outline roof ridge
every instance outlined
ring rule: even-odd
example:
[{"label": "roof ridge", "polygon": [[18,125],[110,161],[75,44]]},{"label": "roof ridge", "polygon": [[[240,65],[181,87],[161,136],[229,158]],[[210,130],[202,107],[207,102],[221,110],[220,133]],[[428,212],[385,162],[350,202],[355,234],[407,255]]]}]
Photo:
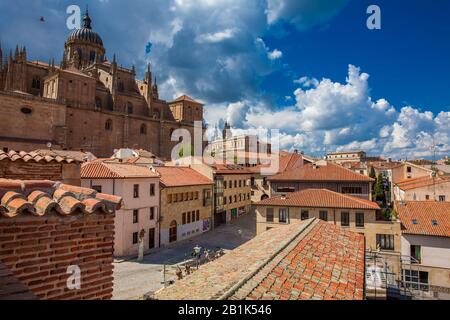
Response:
[{"label": "roof ridge", "polygon": [[[272,261],[278,261],[277,264],[284,259],[293,249],[293,248],[284,254],[283,254],[288,248],[293,247],[295,248],[298,244],[296,240],[297,238],[301,238],[300,240],[307,236],[311,230],[313,230],[316,225],[320,223],[320,222],[317,218],[313,218],[303,222],[305,223],[300,230],[296,232],[283,243],[281,247],[276,250],[268,257],[257,266],[252,272],[229,289],[223,294],[221,296],[218,300],[225,300],[230,297],[238,291],[261,271],[265,268],[269,266]],[[267,274],[277,266],[273,266],[268,270]],[[259,284],[255,285],[258,286]]]}]

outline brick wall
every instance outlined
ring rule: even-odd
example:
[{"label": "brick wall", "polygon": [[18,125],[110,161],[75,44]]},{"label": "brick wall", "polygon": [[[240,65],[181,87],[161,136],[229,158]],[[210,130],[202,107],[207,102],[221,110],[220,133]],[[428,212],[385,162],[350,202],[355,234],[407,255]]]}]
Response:
[{"label": "brick wall", "polygon": [[[22,216],[10,219],[0,218],[0,262],[7,266],[21,282],[27,286],[39,299],[61,300],[70,299],[111,299],[113,289],[113,264],[114,215],[90,214],[92,215],[78,215],[67,217],[52,215],[42,217]],[[67,267],[75,264],[81,268],[81,288],[77,290],[68,290],[66,281],[71,274],[67,274]]]}]

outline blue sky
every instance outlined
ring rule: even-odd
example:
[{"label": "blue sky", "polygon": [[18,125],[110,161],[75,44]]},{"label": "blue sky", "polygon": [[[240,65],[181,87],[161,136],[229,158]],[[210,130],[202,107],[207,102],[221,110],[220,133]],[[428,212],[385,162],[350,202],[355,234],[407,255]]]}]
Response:
[{"label": "blue sky", "polygon": [[[51,56],[58,61],[62,55],[63,45],[69,31],[65,26],[67,5],[77,4],[84,8],[88,2],[95,30],[103,37],[109,59],[114,52],[125,67],[135,64],[140,77],[144,74],[146,62],[150,60],[158,80],[161,96],[169,100],[183,92],[206,103],[205,116],[211,128],[227,119],[237,133],[277,128],[281,130],[281,148],[298,149],[319,156],[330,150],[364,149],[370,153],[400,158],[427,157],[431,155],[430,146],[437,145],[438,156],[450,154],[450,20],[450,1],[400,0],[379,1],[349,0],[141,0],[128,1],[112,0],[71,1],[61,0],[12,1],[0,0],[0,39],[4,50],[18,44],[27,46],[30,58],[48,61]],[[366,8],[374,3],[381,8],[382,30],[366,29]],[[145,53],[148,43],[152,44],[151,54]],[[45,16],[45,22],[38,21],[40,16]]]}]

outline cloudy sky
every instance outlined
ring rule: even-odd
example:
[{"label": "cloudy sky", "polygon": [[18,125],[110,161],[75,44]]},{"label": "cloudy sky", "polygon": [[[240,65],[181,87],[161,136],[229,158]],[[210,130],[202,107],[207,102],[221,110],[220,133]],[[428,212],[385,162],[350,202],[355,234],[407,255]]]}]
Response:
[{"label": "cloudy sky", "polygon": [[[259,129],[281,129],[281,148],[296,149],[321,157],[327,151],[350,149],[364,149],[370,154],[399,158],[430,157],[434,144],[438,155],[450,155],[450,19],[450,2],[446,0],[387,1],[345,0],[147,0],[91,0],[87,1],[45,0],[0,0],[0,39],[4,52],[17,45],[26,45],[30,58],[48,61],[51,56],[60,61],[64,42],[69,32],[66,26],[68,5],[76,4],[84,8],[88,2],[94,29],[102,36],[109,59],[114,52],[125,67],[135,64],[140,77],[144,75],[146,62],[150,61],[157,76],[161,97],[169,100],[185,93],[205,103],[205,117],[211,129],[228,119],[236,133],[255,132]],[[381,7],[382,30],[370,30],[366,27],[367,7],[375,3]],[[46,22],[38,21],[42,15]]]}]

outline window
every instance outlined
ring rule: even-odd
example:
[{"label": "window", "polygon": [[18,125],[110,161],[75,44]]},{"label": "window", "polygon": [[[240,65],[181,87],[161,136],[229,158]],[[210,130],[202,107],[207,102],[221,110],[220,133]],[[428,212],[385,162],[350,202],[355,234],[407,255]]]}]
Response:
[{"label": "window", "polygon": [[41,87],[41,81],[39,77],[38,76],[34,76],[36,77],[33,77],[32,82],[32,88],[35,89],[40,89]]},{"label": "window", "polygon": [[445,202],[446,201],[446,197],[444,195],[440,195],[439,198],[439,202]]},{"label": "window", "polygon": [[406,287],[418,290],[427,291],[429,290],[428,273],[428,272],[413,270],[403,270],[402,279],[404,282]]},{"label": "window", "polygon": [[102,193],[102,186],[98,185],[95,185],[90,188],[92,189],[98,192],[98,193]]},{"label": "window", "polygon": [[273,222],[274,220],[274,209],[272,208],[267,208],[266,211],[266,222]]},{"label": "window", "polygon": [[419,245],[411,245],[410,247],[411,263],[413,264],[417,263],[420,264],[421,262],[421,246]]},{"label": "window", "polygon": [[255,186],[255,178],[253,177],[251,177],[251,186]]},{"label": "window", "polygon": [[140,134],[142,135],[146,135],[147,133],[147,128],[145,124],[142,124],[140,128]]},{"label": "window", "polygon": [[191,192],[189,194],[189,199],[192,201],[194,198],[194,194],[195,193]]},{"label": "window", "polygon": [[197,191],[195,192],[195,196],[194,200],[198,200],[199,196],[199,192]]},{"label": "window", "polygon": [[327,211],[320,211],[319,214],[319,218],[324,221],[328,221],[328,215]]},{"label": "window", "polygon": [[172,196],[170,193],[167,198],[167,202],[168,204],[172,203]]},{"label": "window", "polygon": [[362,194],[362,187],[342,187],[342,193],[345,194]]},{"label": "window", "polygon": [[105,123],[105,130],[108,131],[112,131],[113,127],[113,123],[111,119],[108,119]]},{"label": "window", "polygon": [[150,184],[150,196],[155,196],[155,184]]},{"label": "window", "polygon": [[96,54],[95,51],[90,51],[89,61],[91,62],[91,63],[95,61]]},{"label": "window", "polygon": [[306,210],[302,210],[301,213],[301,220],[305,220],[309,219],[309,211]]},{"label": "window", "polygon": [[138,222],[138,210],[133,210],[133,224],[139,223]]},{"label": "window", "polygon": [[386,250],[393,251],[394,249],[394,237],[393,235],[377,234],[376,237],[377,247],[378,247],[382,250]]},{"label": "window", "polygon": [[412,173],[412,167],[408,166],[407,169],[407,173]]},{"label": "window", "polygon": [[196,220],[199,221],[200,219],[200,212],[198,209],[196,212]]},{"label": "window", "polygon": [[357,212],[355,215],[356,225],[356,227],[364,227],[364,213]]},{"label": "window", "polygon": [[139,198],[139,186],[138,184],[134,184],[133,189],[133,197],[135,198]]},{"label": "window", "polygon": [[426,200],[430,200],[430,196],[428,195],[426,195],[425,198]]},{"label": "window", "polygon": [[279,209],[279,222],[282,223],[286,223],[287,221],[287,209],[283,208],[281,209]]},{"label": "window", "polygon": [[229,181],[229,188],[232,188],[232,181]]},{"label": "window", "polygon": [[155,218],[155,207],[151,207],[150,210],[150,220],[154,220]]},{"label": "window", "polygon": [[229,196],[229,204],[232,204],[232,196]]},{"label": "window", "polygon": [[182,223],[183,225],[186,224],[186,213],[182,213]]},{"label": "window", "polygon": [[234,184],[234,188],[237,188],[237,181],[235,179]]},{"label": "window", "polygon": [[227,203],[227,199],[225,196],[223,199],[223,204],[226,205]]},{"label": "window", "polygon": [[191,221],[193,222],[197,221],[196,218],[196,214],[193,210],[192,212],[192,217]]},{"label": "window", "polygon": [[[131,103],[127,103],[127,113],[129,114],[133,114],[133,105]],[[123,92],[123,89],[122,90]]]},{"label": "window", "polygon": [[242,180],[239,180],[239,188],[243,187],[242,186]]},{"label": "window", "polygon": [[187,222],[188,224],[191,223],[191,215],[189,211],[187,214]]},{"label": "window", "polygon": [[133,244],[137,244],[138,242],[138,232],[134,232],[132,235],[132,242]]},{"label": "window", "polygon": [[95,97],[95,105],[96,109],[101,109],[102,107],[102,101],[99,97]]},{"label": "window", "polygon": [[349,212],[341,212],[341,226],[349,226]]}]

